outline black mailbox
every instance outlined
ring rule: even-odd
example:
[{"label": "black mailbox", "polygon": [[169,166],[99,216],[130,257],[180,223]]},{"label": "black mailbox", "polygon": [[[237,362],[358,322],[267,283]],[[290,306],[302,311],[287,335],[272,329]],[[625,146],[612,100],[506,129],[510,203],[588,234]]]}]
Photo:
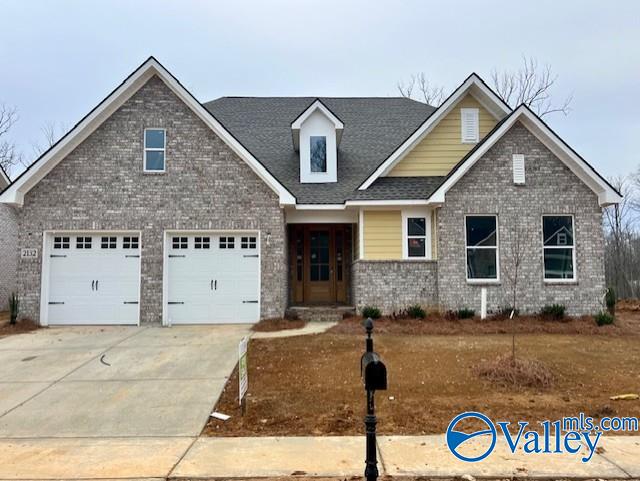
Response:
[{"label": "black mailbox", "polygon": [[376,352],[365,352],[361,359],[361,374],[366,390],[387,390],[387,374],[386,367]]}]

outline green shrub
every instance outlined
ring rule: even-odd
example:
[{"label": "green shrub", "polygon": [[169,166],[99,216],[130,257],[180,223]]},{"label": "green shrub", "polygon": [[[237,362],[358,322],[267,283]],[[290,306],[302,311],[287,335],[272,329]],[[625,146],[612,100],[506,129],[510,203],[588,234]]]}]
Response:
[{"label": "green shrub", "polygon": [[457,315],[458,319],[464,319],[471,318],[475,316],[475,311],[472,309],[466,308],[462,308],[457,311]]},{"label": "green shrub", "polygon": [[595,315],[594,318],[598,326],[610,325],[614,323],[614,318],[610,313],[602,311]]},{"label": "green shrub", "polygon": [[374,306],[364,306],[362,309],[361,314],[362,312],[362,317],[365,318],[377,319],[381,317],[381,313],[380,309]]},{"label": "green shrub", "polygon": [[613,316],[615,315],[615,311],[617,299],[615,291],[613,287],[609,287],[606,292],[605,299],[606,306],[609,313]]},{"label": "green shrub", "polygon": [[564,318],[566,309],[564,305],[558,304],[554,304],[550,305],[546,305],[540,310],[540,315],[546,318],[560,320]]},{"label": "green shrub", "polygon": [[14,293],[12,293],[9,299],[10,315],[10,324],[15,324],[18,316],[20,302],[18,296]]},{"label": "green shrub", "polygon": [[418,304],[410,306],[407,309],[407,313],[409,317],[416,319],[423,319],[426,317],[426,313],[422,306]]}]

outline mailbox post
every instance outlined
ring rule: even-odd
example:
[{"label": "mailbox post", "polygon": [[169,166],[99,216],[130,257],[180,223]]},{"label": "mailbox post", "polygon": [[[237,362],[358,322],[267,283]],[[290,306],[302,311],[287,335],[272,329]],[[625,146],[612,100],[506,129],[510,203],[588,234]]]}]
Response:
[{"label": "mailbox post", "polygon": [[374,395],[376,390],[387,390],[387,377],[386,368],[384,364],[377,353],[373,351],[373,341],[372,336],[373,326],[373,322],[370,318],[365,321],[365,327],[367,335],[366,342],[366,350],[361,359],[361,376],[365,387],[367,400],[367,413],[365,417],[366,435],[366,453],[365,470],[364,475],[367,481],[375,481],[378,477],[376,441],[376,428],[377,420],[375,414],[375,408]]}]

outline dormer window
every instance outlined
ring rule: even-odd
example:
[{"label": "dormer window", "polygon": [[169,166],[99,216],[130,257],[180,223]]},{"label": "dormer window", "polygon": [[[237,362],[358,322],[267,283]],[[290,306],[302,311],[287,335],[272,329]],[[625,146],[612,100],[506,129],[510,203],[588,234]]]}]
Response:
[{"label": "dormer window", "polygon": [[327,159],[326,140],[326,136],[310,136],[310,151],[311,173],[327,173]]},{"label": "dormer window", "polygon": [[333,183],[337,181],[338,146],[340,142],[344,126],[340,119],[319,100],[316,100],[291,123],[294,149],[299,153],[300,183]]}]

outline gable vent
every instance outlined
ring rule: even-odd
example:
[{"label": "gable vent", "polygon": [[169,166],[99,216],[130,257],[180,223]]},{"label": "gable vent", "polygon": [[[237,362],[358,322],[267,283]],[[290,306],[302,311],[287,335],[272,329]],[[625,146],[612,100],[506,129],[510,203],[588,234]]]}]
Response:
[{"label": "gable vent", "polygon": [[525,162],[523,154],[513,154],[513,178],[514,184],[521,185],[525,185]]},{"label": "gable vent", "polygon": [[477,143],[479,140],[479,110],[476,108],[461,108],[461,131],[462,137],[461,139],[462,143]]}]

